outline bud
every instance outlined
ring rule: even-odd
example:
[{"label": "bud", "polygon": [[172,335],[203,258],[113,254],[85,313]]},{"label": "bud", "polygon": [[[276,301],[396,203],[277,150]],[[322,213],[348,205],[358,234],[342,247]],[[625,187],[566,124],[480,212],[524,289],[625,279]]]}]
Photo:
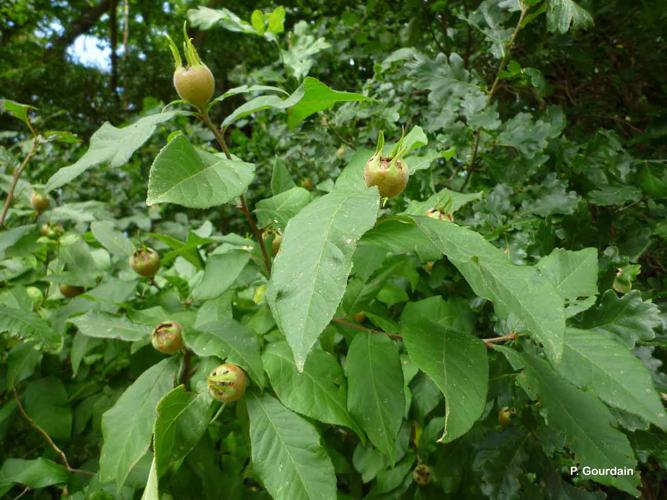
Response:
[{"label": "bud", "polygon": [[415,482],[420,486],[424,486],[430,483],[432,478],[432,470],[428,465],[424,464],[420,464],[415,467],[412,474]]},{"label": "bud", "polygon": [[279,233],[276,233],[272,241],[272,253],[275,257],[277,254],[280,249],[282,240],[282,234],[278,232]]},{"label": "bud", "polygon": [[82,294],[86,290],[82,287],[65,284],[60,284],[59,289],[62,295],[67,298],[72,298]]},{"label": "bud", "polygon": [[135,251],[129,259],[129,263],[133,270],[139,275],[151,278],[156,274],[160,266],[160,256],[156,251],[148,247],[144,247]]},{"label": "bud", "polygon": [[386,198],[394,197],[402,193],[407,185],[409,178],[409,173],[408,168],[405,162],[402,158],[406,151],[403,135],[392,151],[389,156],[383,156],[384,142],[384,135],[380,131],[376,151],[366,164],[364,171],[364,178],[365,182],[368,187],[377,186],[379,190],[381,197]]},{"label": "bud", "polygon": [[37,192],[33,192],[31,199],[31,204],[33,208],[38,214],[42,212],[48,208],[50,204],[50,201],[48,197]]},{"label": "bud", "polygon": [[151,341],[154,348],[162,353],[171,355],[176,353],[183,349],[182,331],[182,327],[179,323],[171,321],[165,321],[156,326],[151,335]]},{"label": "bud", "polygon": [[213,398],[224,403],[233,402],[238,400],[244,395],[248,382],[247,376],[243,370],[235,364],[225,363],[214,369],[209,375],[207,381],[210,393]]},{"label": "bud", "polygon": [[173,84],[179,96],[184,100],[194,105],[201,110],[204,110],[214,94],[215,86],[214,76],[210,70],[201,60],[191,40],[188,36],[185,23],[184,25],[184,32],[185,40],[183,44],[187,66],[183,66],[179,50],[173,41],[167,36],[170,49],[174,58],[176,68],[173,77]]}]

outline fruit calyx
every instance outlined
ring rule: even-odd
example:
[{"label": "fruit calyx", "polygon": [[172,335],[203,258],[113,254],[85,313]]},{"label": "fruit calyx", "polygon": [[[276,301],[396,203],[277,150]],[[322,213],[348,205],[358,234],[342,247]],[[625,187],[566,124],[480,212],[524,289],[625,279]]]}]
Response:
[{"label": "fruit calyx", "polygon": [[420,463],[415,468],[412,475],[415,482],[420,486],[424,486],[428,485],[431,481],[432,477],[432,471],[430,467],[426,464]]},{"label": "fruit calyx", "polygon": [[184,40],[183,44],[186,61],[186,66],[183,65],[180,53],[178,48],[171,38],[167,34],[168,44],[174,58],[175,65],[175,69],[173,77],[173,84],[179,96],[184,100],[192,104],[203,111],[211,99],[213,95],[215,87],[215,80],[211,71],[201,60],[196,49],[192,43],[192,39],[188,37],[186,23],[184,23]]},{"label": "fruit calyx", "polygon": [[239,400],[245,393],[248,382],[248,379],[244,371],[237,365],[230,363],[225,363],[220,365],[211,372],[207,378],[207,382],[210,394],[215,399],[224,403],[233,402]]},{"label": "fruit calyx", "polygon": [[182,338],[182,327],[179,323],[172,321],[165,321],[158,324],[154,329],[151,335],[151,343],[156,350],[162,353],[172,355],[182,350],[184,346]]},{"label": "fruit calyx", "polygon": [[377,186],[380,194],[382,198],[392,198],[402,193],[407,185],[409,178],[409,173],[407,165],[403,159],[403,155],[408,151],[405,145],[405,138],[404,134],[388,156],[383,156],[384,142],[384,136],[382,131],[380,131],[376,151],[366,164],[364,170],[364,178],[365,182],[368,187]]},{"label": "fruit calyx", "polygon": [[144,277],[153,278],[160,267],[160,256],[156,251],[149,247],[142,247],[133,252],[129,260],[129,264],[136,273]]}]

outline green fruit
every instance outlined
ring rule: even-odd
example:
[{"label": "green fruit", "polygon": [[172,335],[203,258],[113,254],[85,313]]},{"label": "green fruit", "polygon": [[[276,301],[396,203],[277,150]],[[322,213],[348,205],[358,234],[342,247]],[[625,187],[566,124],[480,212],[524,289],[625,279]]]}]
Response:
[{"label": "green fruit", "polygon": [[160,256],[156,251],[147,247],[136,250],[129,259],[129,263],[133,270],[140,275],[151,278],[156,274],[160,266]]},{"label": "green fruit", "polygon": [[378,137],[378,142],[375,153],[371,157],[366,164],[364,170],[364,178],[365,182],[368,187],[377,186],[380,194],[382,198],[392,198],[402,193],[407,185],[409,178],[409,171],[405,162],[402,158],[406,151],[404,143],[404,137],[402,137],[388,156],[383,156],[384,142],[384,137],[381,131]]},{"label": "green fruit", "polygon": [[162,353],[172,355],[182,350],[184,346],[182,338],[182,327],[179,323],[171,321],[166,321],[157,325],[154,329],[151,335],[151,341],[154,348]]},{"label": "green fruit", "polygon": [[186,68],[182,67],[176,69],[173,76],[173,82],[177,92],[180,97],[201,109],[205,108],[211,99],[213,95],[215,87],[215,82],[213,74],[207,66],[202,64]]},{"label": "green fruit", "polygon": [[46,237],[52,237],[56,234],[54,230],[50,225],[45,223],[40,228],[40,235]]},{"label": "green fruit", "polygon": [[70,285],[66,284],[60,284],[59,289],[62,295],[67,298],[71,298],[80,295],[86,291],[83,287]]},{"label": "green fruit", "polygon": [[415,482],[416,483],[421,486],[424,486],[430,483],[432,478],[432,470],[428,465],[424,464],[420,464],[415,467],[412,474]]},{"label": "green fruit", "polygon": [[49,207],[50,201],[48,197],[39,193],[34,192],[31,197],[31,204],[33,208],[37,213],[41,213]]},{"label": "green fruit", "polygon": [[209,375],[207,380],[209,391],[213,398],[224,403],[233,402],[239,400],[245,393],[248,382],[247,376],[243,370],[235,364],[225,363],[214,369]]},{"label": "green fruit", "polygon": [[409,173],[406,165],[404,161],[399,159],[392,159],[388,157],[379,157],[373,156],[367,163],[364,170],[364,178],[365,182],[368,187],[377,186],[381,197],[386,198],[392,198],[402,193],[407,185],[409,178]]}]

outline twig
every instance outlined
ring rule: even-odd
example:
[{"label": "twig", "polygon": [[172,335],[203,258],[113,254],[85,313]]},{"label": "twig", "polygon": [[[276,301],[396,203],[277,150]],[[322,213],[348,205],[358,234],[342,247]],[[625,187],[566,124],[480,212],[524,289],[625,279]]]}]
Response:
[{"label": "twig", "polygon": [[189,349],[185,349],[183,356],[183,362],[181,371],[179,379],[179,383],[186,386],[189,381],[191,374],[191,365],[192,353]]},{"label": "twig", "polygon": [[367,332],[371,333],[382,334],[386,335],[390,338],[396,340],[402,340],[402,336],[398,334],[384,331],[382,330],[365,327],[361,325],[351,322],[343,318],[334,318],[332,321],[348,328],[355,330]]},{"label": "twig", "polygon": [[93,476],[95,473],[89,471],[78,469],[71,467],[66,455],[63,450],[58,447],[46,431],[27,414],[20,400],[15,387],[12,387],[13,393],[20,413],[28,422],[31,426],[41,434],[51,447],[58,455],[69,472]]},{"label": "twig", "polygon": [[33,137],[33,141],[31,149],[19,166],[14,172],[12,176],[12,181],[0,215],[0,227],[4,226],[4,223],[9,209],[14,196],[14,193],[20,177],[23,171],[32,157],[35,155],[40,142],[38,137]]},{"label": "twig", "polygon": [[[271,271],[271,259],[265,246],[261,234],[251,213],[244,195],[241,195],[239,207],[244,214],[250,226],[252,232],[262,253],[264,264],[267,273],[270,277]],[[219,145],[227,158],[231,160],[232,157],[221,130],[211,121],[209,114],[205,111],[201,111],[197,116],[201,119],[204,124],[212,131]]]},{"label": "twig", "polygon": [[149,284],[153,286],[159,291],[161,291],[162,290],[160,286],[157,283],[154,277],[151,277]]},{"label": "twig", "polygon": [[28,486],[24,488],[20,494],[13,498],[15,499],[12,500],[18,500],[27,494],[27,493],[32,489]]},{"label": "twig", "polygon": [[518,338],[518,334],[515,332],[511,332],[509,333],[498,337],[488,338],[482,339],[484,343],[485,343],[487,347],[491,345],[508,341],[513,341]]},{"label": "twig", "polygon": [[[521,11],[519,19],[511,36],[505,48],[504,54],[499,64],[495,78],[489,91],[487,97],[487,105],[490,104],[498,88],[501,78],[501,74],[508,62],[511,54],[511,50],[515,42],[516,38],[522,27],[522,25],[529,8],[523,5],[521,1]],[[481,128],[477,128],[474,133],[475,137],[473,147],[471,159],[468,165],[465,179],[460,191],[463,191],[468,183],[474,168],[477,157],[481,134]]]}]

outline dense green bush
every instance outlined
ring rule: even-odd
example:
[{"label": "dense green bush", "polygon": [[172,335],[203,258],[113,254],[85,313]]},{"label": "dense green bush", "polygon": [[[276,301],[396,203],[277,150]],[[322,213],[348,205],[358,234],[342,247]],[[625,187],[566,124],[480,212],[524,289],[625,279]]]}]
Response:
[{"label": "dense green bush", "polygon": [[[141,10],[161,29],[132,35],[144,53],[123,61],[124,88],[101,89],[104,72],[93,72],[90,103],[72,95],[86,70],[73,63],[64,64],[51,94],[35,75],[56,67],[53,43],[40,70],[21,58],[45,45],[41,38],[15,34],[29,22],[30,2],[18,5],[0,25],[8,62],[0,64],[3,85],[0,188],[5,192],[0,231],[0,439],[3,444],[0,492],[14,496],[94,498],[592,498],[661,497],[667,475],[666,356],[667,174],[664,169],[667,74],[663,31],[667,15],[657,2],[580,2],[568,0],[486,0],[482,2],[301,2],[263,9],[173,6]],[[60,7],[42,8],[47,21]],[[210,101],[211,73],[217,82]]]}]

